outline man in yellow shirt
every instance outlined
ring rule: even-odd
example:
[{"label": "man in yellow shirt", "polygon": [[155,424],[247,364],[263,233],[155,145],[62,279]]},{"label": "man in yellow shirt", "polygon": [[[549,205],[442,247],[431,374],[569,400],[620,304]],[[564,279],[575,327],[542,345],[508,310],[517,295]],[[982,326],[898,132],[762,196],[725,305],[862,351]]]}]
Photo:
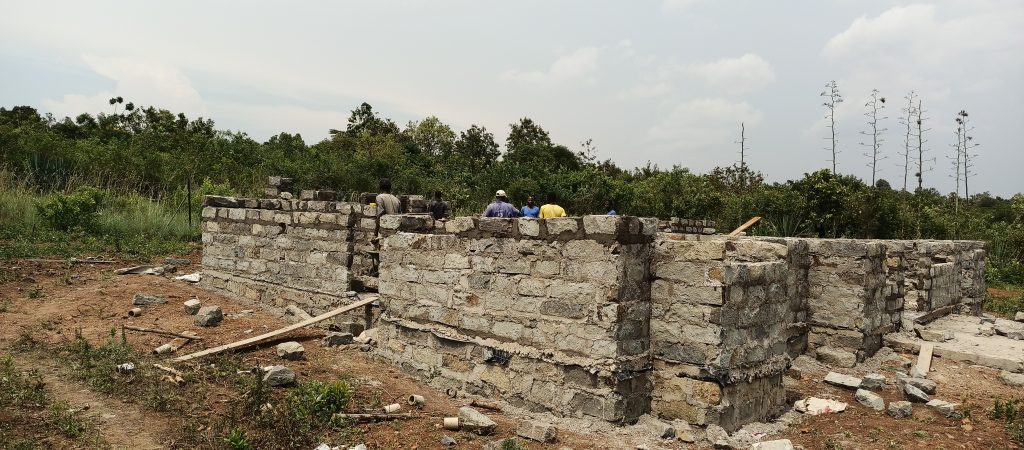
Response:
[{"label": "man in yellow shirt", "polygon": [[566,217],[566,212],[562,207],[556,204],[557,196],[552,192],[548,192],[546,197],[547,199],[547,203],[541,206],[539,217],[543,219],[548,218]]}]

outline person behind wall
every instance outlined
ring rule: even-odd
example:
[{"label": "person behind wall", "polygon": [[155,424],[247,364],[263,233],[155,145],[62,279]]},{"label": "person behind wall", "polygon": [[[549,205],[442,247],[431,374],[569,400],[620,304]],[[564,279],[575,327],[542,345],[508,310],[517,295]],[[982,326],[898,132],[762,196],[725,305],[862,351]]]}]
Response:
[{"label": "person behind wall", "polygon": [[392,188],[390,179],[386,178],[382,178],[379,182],[379,187],[380,193],[376,196],[375,200],[378,210],[376,215],[395,214],[401,214],[401,203],[399,199],[390,192]]},{"label": "person behind wall", "polygon": [[556,194],[552,192],[548,192],[546,197],[547,199],[547,203],[540,207],[540,218],[544,219],[551,218],[566,217],[566,212],[561,206],[557,205],[557,198]]},{"label": "person behind wall", "polygon": [[487,206],[483,215],[485,217],[513,218],[522,216],[519,210],[514,207],[508,200],[507,195],[504,190],[498,190],[495,195],[495,200]]},{"label": "person behind wall", "polygon": [[607,212],[607,215],[612,216],[618,215],[618,214],[613,205],[611,201],[607,200],[606,200],[604,204],[604,208]]},{"label": "person behind wall", "polygon": [[443,200],[441,191],[435,191],[432,199],[427,206],[427,210],[435,220],[441,220],[447,218],[450,213],[450,209],[448,203]]},{"label": "person behind wall", "polygon": [[539,216],[540,207],[537,205],[535,203],[534,197],[532,196],[528,196],[526,204],[521,208],[521,210],[523,217],[534,218],[538,218]]}]

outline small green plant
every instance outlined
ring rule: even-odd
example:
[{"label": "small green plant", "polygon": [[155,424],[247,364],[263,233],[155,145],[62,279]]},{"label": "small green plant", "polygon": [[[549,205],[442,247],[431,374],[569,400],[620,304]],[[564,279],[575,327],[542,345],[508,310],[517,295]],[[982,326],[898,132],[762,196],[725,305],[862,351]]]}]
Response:
[{"label": "small green plant", "polygon": [[66,436],[73,439],[77,439],[83,436],[87,430],[87,425],[81,420],[77,418],[67,402],[59,401],[51,404],[49,410],[49,421],[53,426]]},{"label": "small green plant", "polygon": [[29,291],[28,296],[32,299],[38,299],[44,296],[42,289],[38,286],[33,286]]},{"label": "small green plant", "polygon": [[925,438],[929,437],[929,433],[926,431],[922,430],[918,430],[913,432],[913,435],[918,438]]},{"label": "small green plant", "polygon": [[84,187],[72,194],[54,193],[44,200],[37,203],[37,213],[47,224],[60,231],[94,231],[97,227],[100,207],[108,196],[106,192],[92,187]]},{"label": "small green plant", "polygon": [[351,394],[349,385],[343,381],[323,382],[315,380],[301,383],[288,394],[287,403],[295,408],[296,413],[301,417],[325,421],[330,421],[334,414],[342,412],[347,404]]},{"label": "small green plant", "polygon": [[1024,399],[1020,398],[1014,398],[1004,401],[996,400],[992,409],[989,414],[990,418],[1003,422],[1006,430],[1017,443],[1024,444]]},{"label": "small green plant", "polygon": [[526,450],[526,446],[513,439],[505,439],[501,444],[502,450]]},{"label": "small green plant", "polygon": [[234,427],[224,439],[230,449],[235,450],[250,450],[253,448],[247,439],[244,431]]}]

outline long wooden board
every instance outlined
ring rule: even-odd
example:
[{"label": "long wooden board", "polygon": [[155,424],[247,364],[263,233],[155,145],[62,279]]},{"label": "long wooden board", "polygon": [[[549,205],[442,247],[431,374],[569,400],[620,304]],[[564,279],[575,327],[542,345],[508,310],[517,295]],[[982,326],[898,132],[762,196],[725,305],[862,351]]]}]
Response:
[{"label": "long wooden board", "polygon": [[257,344],[262,341],[329,319],[343,313],[369,304],[377,300],[379,296],[374,296],[337,309],[336,309],[304,321],[273,331],[243,340],[182,356],[174,359],[175,362],[182,362],[218,353],[229,350],[235,350],[245,348]]},{"label": "long wooden board", "polygon": [[731,232],[728,236],[736,236],[750,227],[754,225],[759,222],[763,218],[760,216],[755,216],[742,225],[738,228]]}]

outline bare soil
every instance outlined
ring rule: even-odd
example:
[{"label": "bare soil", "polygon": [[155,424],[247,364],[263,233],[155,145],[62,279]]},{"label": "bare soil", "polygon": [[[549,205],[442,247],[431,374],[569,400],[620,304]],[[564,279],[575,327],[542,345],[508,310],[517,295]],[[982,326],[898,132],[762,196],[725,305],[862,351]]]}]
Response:
[{"label": "bare soil", "polygon": [[[20,367],[41,369],[49,389],[95,422],[105,440],[115,448],[157,449],[179,447],[179,435],[188,417],[153,410],[137,399],[99,394],[71,377],[58,361],[43,354],[19,351],[15,346],[26,335],[50,344],[68,343],[78,333],[90,342],[103,342],[124,325],[159,328],[177,332],[192,331],[203,337],[178,350],[177,355],[236,341],[287,325],[286,320],[248,304],[165,277],[145,275],[113,276],[112,270],[122,265],[74,265],[38,261],[0,260],[0,355],[11,353]],[[1000,382],[997,371],[935,359],[932,372],[939,385],[937,398],[963,403],[970,413],[967,419],[948,419],[921,405],[916,405],[913,418],[897,420],[857,404],[852,393],[820,382],[826,371],[804,371],[800,380],[788,383],[790,402],[807,396],[832,397],[851,404],[844,413],[809,417],[776,438],[788,438],[808,449],[1018,449],[999,423],[986,416],[994,401],[1024,394]],[[439,426],[443,417],[456,415],[457,408],[468,404],[468,399],[452,398],[357,349],[342,350],[320,347],[321,330],[307,328],[241,353],[244,366],[255,367],[281,363],[273,346],[289,339],[304,344],[306,359],[287,363],[301,379],[352,380],[355,396],[349,407],[351,412],[373,411],[388,403],[403,403],[410,394],[424,395],[426,404],[412,420],[387,423],[359,424],[348,442],[330,442],[334,445],[365,443],[371,449],[440,449],[443,436],[456,438],[459,448],[478,448],[485,442],[514,436],[519,419],[491,411],[482,411],[499,423],[496,436],[480,437],[468,432],[445,431]],[[562,429],[558,444],[527,443],[528,448],[630,448],[620,443],[607,443],[607,436],[578,434]],[[181,303],[194,296],[207,305],[220,305],[227,317],[218,327],[197,328]],[[188,415],[209,417],[223,414],[232,392],[227,389],[211,389],[196,397]],[[145,307],[141,317],[128,317],[132,297],[139,292],[165,297],[169,303]],[[126,339],[137,352],[148,352],[172,338],[129,332]],[[191,370],[204,370],[210,359],[175,367]],[[880,394],[888,401],[901,400],[892,386]],[[688,448],[683,442],[659,442],[666,448]],[[891,382],[896,379],[891,367],[881,369]],[[184,270],[199,269],[196,263]]]}]

